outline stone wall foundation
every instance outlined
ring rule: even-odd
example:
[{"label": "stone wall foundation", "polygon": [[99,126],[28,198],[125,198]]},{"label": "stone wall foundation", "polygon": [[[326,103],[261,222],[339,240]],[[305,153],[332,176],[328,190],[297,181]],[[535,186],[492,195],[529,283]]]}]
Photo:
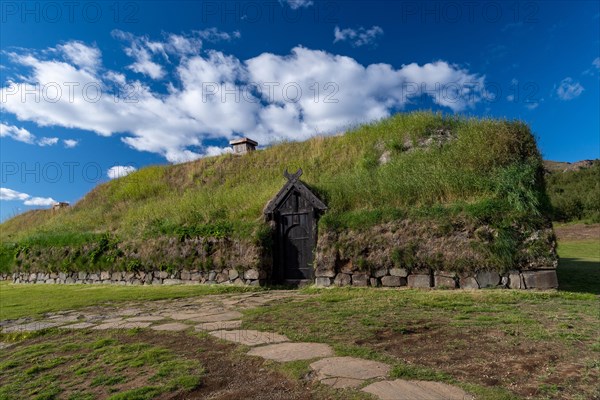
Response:
[{"label": "stone wall foundation", "polygon": [[[338,273],[335,278],[322,276],[315,279],[315,286],[320,287],[341,286],[398,288],[402,287],[452,289],[460,288],[465,289],[493,288],[532,289],[545,290],[558,288],[558,282],[555,270],[510,271],[502,275],[495,272],[481,271],[475,274],[457,277],[453,272],[438,271],[428,274],[420,272],[415,274],[407,272],[405,277],[399,276],[393,267],[384,276],[376,277],[366,272]],[[184,270],[173,272],[160,271],[112,272],[105,271],[92,273],[82,272],[39,273],[17,272],[10,274],[0,274],[0,280],[9,280],[17,284],[106,284],[129,285],[177,285],[214,284],[260,286],[269,284],[266,272],[252,269],[242,272],[231,269],[226,270],[194,271]],[[382,274],[379,269],[377,275]]]}]

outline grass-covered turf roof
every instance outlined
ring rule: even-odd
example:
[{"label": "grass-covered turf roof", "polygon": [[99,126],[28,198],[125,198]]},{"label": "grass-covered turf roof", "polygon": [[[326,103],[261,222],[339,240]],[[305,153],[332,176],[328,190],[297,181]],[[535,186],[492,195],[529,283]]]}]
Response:
[{"label": "grass-covered turf roof", "polygon": [[304,142],[283,143],[239,157],[228,154],[176,165],[146,167],[125,177],[99,185],[74,206],[60,211],[38,210],[22,214],[0,224],[0,238],[3,244],[28,243],[46,246],[78,245],[93,240],[106,233],[121,238],[137,238],[171,235],[247,238],[260,236],[264,231],[263,208],[285,182],[282,174],[285,169],[293,171],[301,167],[304,172],[302,178],[327,204],[329,211],[320,221],[321,229],[362,229],[382,222],[407,218],[438,218],[449,215],[465,215],[492,226],[539,225],[550,213],[544,186],[542,160],[530,129],[523,122],[449,116],[428,112],[398,113],[389,118],[359,127],[343,135],[313,138]]},{"label": "grass-covered turf roof", "polygon": [[[544,195],[540,172],[542,163],[534,138],[526,124],[514,121],[446,117],[439,114],[419,112],[397,115],[379,122],[362,126],[344,135],[332,137],[317,137],[304,142],[279,144],[241,157],[230,155],[206,158],[179,165],[147,167],[129,175],[98,186],[73,207],[54,214],[49,210],[27,212],[3,223],[1,237],[3,241],[22,239],[34,234],[108,232],[124,235],[140,235],[155,232],[158,227],[172,226],[199,227],[227,222],[232,223],[232,234],[247,235],[249,226],[260,224],[263,207],[285,182],[281,172],[301,167],[304,171],[302,178],[327,202],[331,215],[324,223],[340,221],[352,222],[351,215],[369,213],[394,216],[394,209],[400,213],[439,206],[471,205],[493,202],[505,212],[517,216],[523,212],[539,214],[544,212]],[[432,144],[424,141],[433,136]]]}]

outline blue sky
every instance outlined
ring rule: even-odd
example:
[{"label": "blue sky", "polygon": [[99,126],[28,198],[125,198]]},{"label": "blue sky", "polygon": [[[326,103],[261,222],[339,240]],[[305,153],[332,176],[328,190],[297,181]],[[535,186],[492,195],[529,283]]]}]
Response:
[{"label": "blue sky", "polygon": [[520,119],[531,125],[546,159],[570,161],[600,157],[600,7],[597,1],[484,2],[456,1],[324,1],[291,0],[263,2],[188,1],[104,2],[0,2],[0,135],[1,172],[0,220],[33,208],[46,207],[54,201],[76,202],[96,185],[150,164],[176,163],[225,152],[230,139],[246,135],[266,145],[283,140],[302,140],[317,134],[330,134],[401,111],[431,108],[445,113]]}]

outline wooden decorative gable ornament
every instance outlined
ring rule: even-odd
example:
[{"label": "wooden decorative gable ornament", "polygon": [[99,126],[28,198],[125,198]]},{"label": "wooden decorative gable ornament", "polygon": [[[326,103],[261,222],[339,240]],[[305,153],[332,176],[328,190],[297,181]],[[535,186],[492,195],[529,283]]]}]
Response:
[{"label": "wooden decorative gable ornament", "polygon": [[303,281],[312,280],[314,276],[313,261],[317,238],[317,224],[319,216],[327,210],[327,206],[299,179],[303,171],[299,169],[295,174],[289,174],[287,170],[283,173],[288,181],[271,201],[266,206],[264,212],[267,220],[275,223],[273,257],[273,280],[280,282],[297,283]]}]

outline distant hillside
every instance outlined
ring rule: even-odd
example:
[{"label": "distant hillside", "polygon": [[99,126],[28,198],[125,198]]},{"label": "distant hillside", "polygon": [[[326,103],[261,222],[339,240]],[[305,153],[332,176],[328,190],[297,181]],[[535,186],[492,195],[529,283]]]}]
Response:
[{"label": "distant hillside", "polygon": [[548,173],[546,178],[547,184],[547,192],[550,198],[553,209],[552,215],[555,221],[568,222],[575,221],[600,222],[600,160],[585,160],[573,163],[545,161],[544,165]]},{"label": "distant hillside", "polygon": [[[161,260],[162,255],[143,250],[150,243],[170,243],[167,238],[220,238],[258,244],[268,242],[269,227],[263,220],[262,209],[285,182],[282,173],[286,168],[293,172],[300,167],[304,170],[303,180],[324,200],[329,209],[318,225],[321,233],[348,230],[364,231],[379,224],[402,221],[434,227],[432,240],[443,235],[477,235],[478,244],[465,244],[464,254],[452,254],[452,266],[458,269],[481,267],[481,263],[509,268],[521,262],[523,249],[520,245],[532,232],[547,228],[550,209],[544,189],[542,162],[533,137],[525,124],[512,121],[450,117],[424,112],[397,115],[336,137],[317,137],[301,143],[284,143],[240,157],[229,154],[177,165],[148,167],[98,186],[71,208],[54,212],[50,210],[26,212],[1,224],[0,239],[5,250],[0,262],[4,271],[14,267],[13,258],[23,267],[31,264],[31,253],[41,257],[37,267],[54,262],[44,258],[44,249],[69,248],[69,261],[61,267],[95,269],[102,263],[117,268],[159,267],[164,263],[181,263],[187,256],[173,250],[172,261]],[[440,264],[453,244],[449,242],[427,258]],[[419,229],[414,228],[415,242],[419,240]],[[487,229],[473,233],[484,224]],[[114,254],[108,250],[119,247]]]},{"label": "distant hillside", "polygon": [[547,160],[544,161],[544,166],[547,171],[551,173],[558,172],[563,172],[561,173],[579,171],[587,169],[597,165],[600,160],[596,159],[597,160],[583,160],[571,163],[569,162],[563,162]]}]

